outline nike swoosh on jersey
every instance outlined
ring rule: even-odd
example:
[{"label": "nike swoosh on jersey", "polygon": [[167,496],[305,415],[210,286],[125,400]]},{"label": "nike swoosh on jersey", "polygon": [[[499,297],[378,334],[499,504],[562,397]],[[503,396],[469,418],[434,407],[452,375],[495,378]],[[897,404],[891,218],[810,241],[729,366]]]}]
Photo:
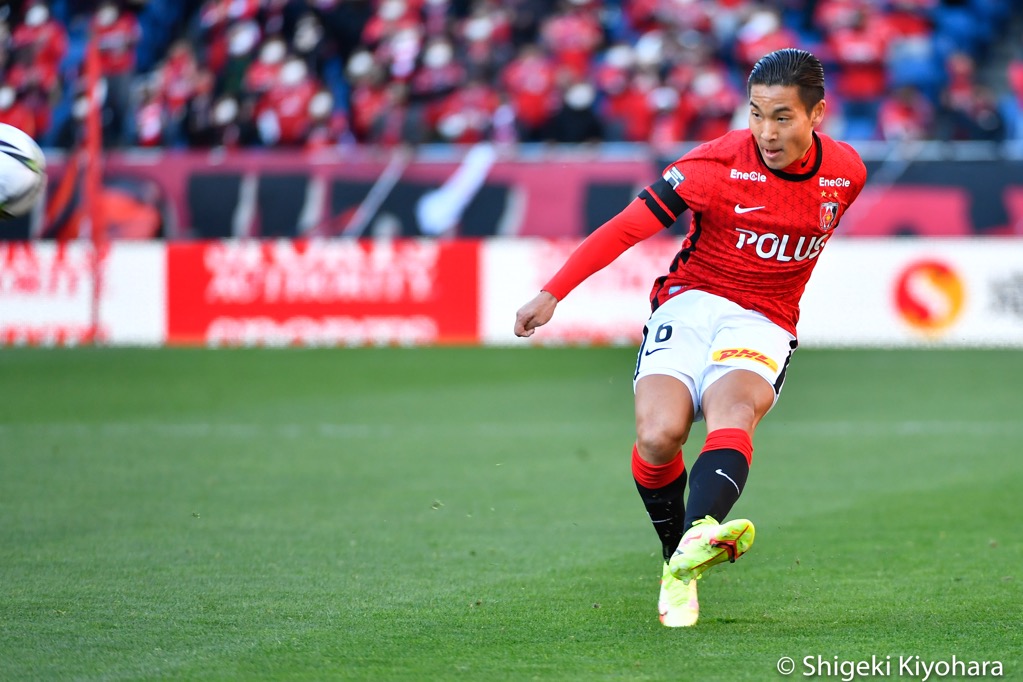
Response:
[{"label": "nike swoosh on jersey", "polygon": [[764,209],[766,206],[747,207],[743,207],[739,204],[736,204],[733,211],[737,214],[742,214],[758,210]]},{"label": "nike swoosh on jersey", "polygon": [[649,356],[651,354],[667,349],[666,347],[661,347],[663,348],[652,349],[646,350],[644,353],[645,356]]}]

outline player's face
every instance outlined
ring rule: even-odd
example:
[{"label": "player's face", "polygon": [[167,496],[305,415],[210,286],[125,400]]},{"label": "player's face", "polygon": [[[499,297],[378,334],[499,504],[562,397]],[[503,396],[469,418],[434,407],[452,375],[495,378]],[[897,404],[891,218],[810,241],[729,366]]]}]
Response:
[{"label": "player's face", "polygon": [[749,125],[767,165],[773,169],[783,169],[804,155],[813,143],[812,132],[824,116],[825,102],[821,101],[808,113],[799,95],[797,86],[753,85],[750,91],[750,104]]}]

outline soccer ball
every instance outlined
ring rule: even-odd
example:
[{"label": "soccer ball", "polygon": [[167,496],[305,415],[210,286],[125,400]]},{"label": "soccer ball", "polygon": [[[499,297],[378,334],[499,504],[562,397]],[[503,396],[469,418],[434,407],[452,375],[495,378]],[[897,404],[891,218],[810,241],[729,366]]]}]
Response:
[{"label": "soccer ball", "polygon": [[35,205],[46,184],[46,163],[44,155],[38,144],[25,132],[13,126],[0,123],[0,218],[9,218],[25,214]]}]

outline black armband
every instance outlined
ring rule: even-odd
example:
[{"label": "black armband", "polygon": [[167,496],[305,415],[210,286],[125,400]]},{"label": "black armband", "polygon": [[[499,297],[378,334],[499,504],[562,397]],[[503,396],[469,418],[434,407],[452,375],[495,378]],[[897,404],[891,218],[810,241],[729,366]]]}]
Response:
[{"label": "black armband", "polygon": [[670,183],[662,178],[656,181],[643,190],[638,196],[642,199],[648,208],[661,223],[666,228],[673,225],[688,207],[685,201],[675,192]]}]

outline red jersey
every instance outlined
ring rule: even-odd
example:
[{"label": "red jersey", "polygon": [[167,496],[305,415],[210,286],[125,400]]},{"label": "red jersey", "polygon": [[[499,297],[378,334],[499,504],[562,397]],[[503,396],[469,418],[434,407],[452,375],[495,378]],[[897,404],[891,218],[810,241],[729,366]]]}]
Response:
[{"label": "red jersey", "polygon": [[137,18],[132,14],[126,13],[120,15],[111,25],[103,26],[95,19],[92,26],[95,38],[98,42],[101,70],[105,74],[116,75],[134,72],[135,65],[135,48],[141,34],[140,26]]},{"label": "red jersey", "polygon": [[[803,175],[768,169],[749,130],[737,130],[699,146],[665,169],[663,179],[692,212],[691,227],[667,274],[657,279],[650,296],[654,309],[678,291],[696,289],[727,298],[745,308],[758,311],[794,335],[801,297],[819,254],[847,209],[863,188],[866,178],[865,166],[853,147],[815,132],[816,161]],[[671,196],[655,184],[640,194],[652,212],[670,227],[678,213]]]},{"label": "red jersey", "polygon": [[801,296],[819,254],[866,181],[866,168],[851,146],[814,132],[815,153],[804,174],[770,169],[764,162],[750,130],[735,130],[694,149],[666,168],[661,179],[644,189],[629,206],[589,236],[543,289],[560,300],[586,277],[609,264],[630,246],[672,225],[688,207],[692,212],[691,226],[666,274],[655,281],[650,298],[654,309],[680,291],[695,289],[723,297],[749,310],[759,312],[795,336]]}]

